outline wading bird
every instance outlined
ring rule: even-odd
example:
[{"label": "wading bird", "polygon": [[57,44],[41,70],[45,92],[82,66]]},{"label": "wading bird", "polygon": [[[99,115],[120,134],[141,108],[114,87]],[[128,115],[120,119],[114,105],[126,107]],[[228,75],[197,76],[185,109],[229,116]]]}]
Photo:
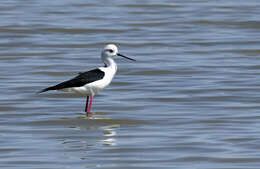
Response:
[{"label": "wading bird", "polygon": [[90,112],[93,98],[93,96],[100,92],[102,90],[111,83],[112,80],[117,70],[117,65],[113,58],[116,56],[120,56],[127,59],[134,61],[137,61],[134,59],[132,59],[123,55],[119,53],[118,54],[118,49],[116,45],[112,44],[107,44],[104,48],[101,54],[101,58],[104,64],[105,64],[104,67],[100,67],[86,72],[81,73],[77,76],[72,79],[44,89],[39,92],[40,93],[45,92],[51,90],[59,90],[67,92],[74,92],[84,96],[87,96],[85,110],[87,116],[89,117],[93,115],[94,114]]}]

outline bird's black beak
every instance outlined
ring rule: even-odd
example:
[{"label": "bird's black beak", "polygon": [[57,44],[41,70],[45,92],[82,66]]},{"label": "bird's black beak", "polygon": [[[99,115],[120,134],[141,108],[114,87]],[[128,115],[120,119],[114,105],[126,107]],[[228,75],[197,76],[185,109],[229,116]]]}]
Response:
[{"label": "bird's black beak", "polygon": [[117,53],[117,55],[130,60],[135,61],[136,61],[136,60],[123,55],[119,53]]}]

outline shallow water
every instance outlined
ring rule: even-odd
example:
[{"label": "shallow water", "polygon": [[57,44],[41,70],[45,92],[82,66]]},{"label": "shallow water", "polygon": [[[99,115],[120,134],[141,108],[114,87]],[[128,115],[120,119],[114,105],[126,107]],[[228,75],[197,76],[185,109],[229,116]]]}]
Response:
[{"label": "shallow water", "polygon": [[[229,0],[209,1],[204,0],[196,1],[137,1],[127,2],[118,0],[111,2],[106,1],[60,0],[49,1],[29,0],[24,1],[14,0],[4,0],[0,6],[1,21],[0,26],[0,88],[1,92],[0,103],[0,168],[40,169],[63,168],[112,168],[172,168],[185,169],[189,168],[210,169],[258,169],[260,164],[259,130],[260,126],[259,104],[260,44],[260,11],[260,3],[256,1]],[[69,93],[51,92],[39,95],[35,93],[43,88],[68,79],[80,72],[104,65],[100,62],[100,52],[106,43],[116,43],[121,53],[138,60],[134,63],[117,57],[118,73],[110,86],[94,98],[92,110],[96,113],[93,119],[85,119],[84,110],[85,99]]]}]

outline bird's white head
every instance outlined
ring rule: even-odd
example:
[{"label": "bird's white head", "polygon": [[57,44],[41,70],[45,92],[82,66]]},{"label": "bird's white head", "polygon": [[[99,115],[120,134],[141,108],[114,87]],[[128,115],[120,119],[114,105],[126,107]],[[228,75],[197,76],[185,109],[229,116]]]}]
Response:
[{"label": "bird's white head", "polygon": [[102,52],[102,59],[104,56],[104,59],[109,57],[112,58],[117,55],[118,51],[118,49],[116,45],[112,44],[109,44],[105,46]]},{"label": "bird's white head", "polygon": [[132,59],[123,55],[118,52],[118,49],[116,45],[112,44],[109,44],[105,46],[101,54],[101,56],[102,60],[106,63],[107,60],[112,59],[116,56],[120,56],[127,59],[134,61],[137,61],[134,59]]}]

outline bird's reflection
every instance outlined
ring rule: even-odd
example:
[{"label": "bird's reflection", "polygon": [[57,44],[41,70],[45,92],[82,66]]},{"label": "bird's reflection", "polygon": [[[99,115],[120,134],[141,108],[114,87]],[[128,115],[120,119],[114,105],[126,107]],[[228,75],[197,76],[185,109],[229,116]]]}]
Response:
[{"label": "bird's reflection", "polygon": [[100,144],[101,143],[106,146],[115,146],[117,145],[117,141],[115,137],[117,134],[116,129],[120,127],[120,125],[114,124],[116,125],[112,125],[101,127],[101,128],[103,131],[103,133],[105,137],[104,139],[100,140]]},{"label": "bird's reflection", "polygon": [[[71,118],[63,118],[56,120],[49,120],[40,122],[45,125],[49,125],[62,126],[61,128],[64,128],[64,131],[58,133],[60,134],[54,136],[57,138],[63,140],[63,144],[66,144],[69,149],[98,149],[102,146],[117,146],[118,144],[117,129],[121,127],[121,125],[130,125],[134,126],[146,123],[140,120],[122,119],[114,119],[104,116],[105,113],[96,113],[96,116],[91,118],[87,117],[83,114],[79,116]],[[63,127],[67,125],[67,130]]]}]

